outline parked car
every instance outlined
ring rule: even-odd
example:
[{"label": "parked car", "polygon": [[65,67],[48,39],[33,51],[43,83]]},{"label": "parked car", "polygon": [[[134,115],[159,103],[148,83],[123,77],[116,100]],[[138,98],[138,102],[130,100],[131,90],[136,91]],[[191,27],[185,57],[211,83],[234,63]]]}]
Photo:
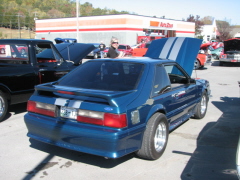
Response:
[{"label": "parked car", "polygon": [[210,63],[211,59],[211,55],[210,58],[208,55],[200,53],[198,53],[194,64],[194,68],[195,70],[198,69],[203,68],[208,60],[209,60]]},{"label": "parked car", "polygon": [[[99,47],[100,43],[89,43],[87,44],[91,44],[95,46],[95,49],[88,54],[87,57],[90,57],[96,59],[99,57],[101,57],[100,51]],[[106,57],[106,54],[103,56]]]},{"label": "parked car", "polygon": [[[70,71],[78,66],[81,62],[82,58],[86,56],[94,47],[92,45],[76,43],[72,44],[69,43],[55,44],[51,41],[35,39],[1,39],[0,42],[1,47],[4,47],[5,53],[0,55],[0,122],[3,121],[10,105],[27,102],[29,98],[34,91],[34,87],[39,84],[44,83],[55,81]],[[25,50],[25,53],[22,51]]]},{"label": "parked car", "polygon": [[[118,51],[122,51],[124,54],[124,56],[132,56],[132,54],[133,50],[131,46],[124,44],[119,44]],[[106,53],[106,55],[109,49],[109,47],[106,47],[104,51]]]},{"label": "parked car", "polygon": [[119,44],[118,50],[123,52],[125,55],[126,56],[132,56],[133,48],[132,50],[131,46],[124,44]]},{"label": "parked car", "polygon": [[211,54],[214,59],[219,59],[221,52],[222,54],[223,48],[224,47],[220,47],[216,49],[211,49],[210,47]]},{"label": "parked car", "polygon": [[0,54],[5,54],[5,45],[0,45]]},{"label": "parked car", "polygon": [[[201,79],[192,79],[190,76],[194,65],[194,61],[201,42],[197,39],[191,38],[176,38],[176,40],[183,43],[176,43],[171,38],[155,42],[152,47],[164,47],[161,55],[167,58],[156,58],[162,50],[154,49],[147,52],[149,57],[133,58],[103,59],[89,60],[57,81],[36,86],[35,92],[28,101],[28,112],[24,117],[28,132],[28,137],[50,144],[86,153],[102,156],[108,158],[118,158],[130,153],[135,152],[139,157],[152,160],[157,159],[162,155],[167,145],[169,132],[192,117],[199,119],[203,118],[206,113],[210,90],[209,81]],[[167,60],[169,55],[175,60]],[[173,49],[168,48],[172,43]],[[180,65],[185,66],[185,71]],[[185,49],[189,49],[188,53]]]},{"label": "parked car", "polygon": [[224,47],[223,51],[222,51],[220,56],[219,59],[220,66],[224,65],[222,64],[226,62],[233,63],[239,63],[240,61],[240,39],[238,38],[232,38],[234,39],[229,39],[224,41]]},{"label": "parked car", "polygon": [[54,39],[56,43],[56,44],[67,43],[77,43],[77,39],[73,38],[56,38]]}]

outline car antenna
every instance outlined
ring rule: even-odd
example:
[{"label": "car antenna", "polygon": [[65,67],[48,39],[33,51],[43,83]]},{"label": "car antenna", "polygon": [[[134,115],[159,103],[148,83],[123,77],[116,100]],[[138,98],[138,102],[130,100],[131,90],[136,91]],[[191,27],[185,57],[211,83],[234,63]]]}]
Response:
[{"label": "car antenna", "polygon": [[196,69],[194,69],[195,75],[195,79],[197,79],[198,78]]}]

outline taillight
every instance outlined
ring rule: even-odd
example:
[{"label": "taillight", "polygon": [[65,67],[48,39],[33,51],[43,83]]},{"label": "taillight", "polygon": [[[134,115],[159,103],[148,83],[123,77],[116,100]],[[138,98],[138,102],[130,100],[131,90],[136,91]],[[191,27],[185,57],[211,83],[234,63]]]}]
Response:
[{"label": "taillight", "polygon": [[112,127],[117,128],[123,128],[127,126],[127,123],[126,114],[113,114],[100,112],[94,111],[83,110],[79,110],[78,112],[77,121],[82,122],[99,125],[104,126]]},{"label": "taillight", "polygon": [[32,112],[44,115],[55,117],[56,115],[55,116],[56,112],[55,114],[56,107],[55,105],[44,103],[32,101],[29,100],[27,106],[27,110],[30,112]]},{"label": "taillight", "polygon": [[127,123],[126,114],[115,114],[105,113],[104,116],[104,126],[106,126],[118,128],[122,128],[127,126]]},{"label": "taillight", "polygon": [[64,94],[74,95],[75,93],[67,91],[61,91],[59,90],[56,92]]}]

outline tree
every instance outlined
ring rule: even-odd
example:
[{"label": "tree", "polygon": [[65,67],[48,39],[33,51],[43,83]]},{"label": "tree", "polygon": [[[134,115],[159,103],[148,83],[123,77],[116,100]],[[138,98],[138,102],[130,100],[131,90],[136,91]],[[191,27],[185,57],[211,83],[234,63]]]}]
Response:
[{"label": "tree", "polygon": [[211,16],[206,16],[200,20],[202,21],[204,25],[211,25],[213,21],[214,18]]},{"label": "tree", "polygon": [[217,28],[220,34],[219,37],[219,41],[222,41],[232,38],[230,34],[231,30],[232,32],[232,27],[231,27],[229,22],[226,20],[225,21],[217,20],[216,22]]},{"label": "tree", "polygon": [[195,36],[197,37],[201,35],[202,30],[202,26],[204,25],[202,21],[200,20],[200,16],[198,15],[197,14],[195,19],[194,15],[192,15],[190,14],[186,21],[189,22],[195,22]]}]

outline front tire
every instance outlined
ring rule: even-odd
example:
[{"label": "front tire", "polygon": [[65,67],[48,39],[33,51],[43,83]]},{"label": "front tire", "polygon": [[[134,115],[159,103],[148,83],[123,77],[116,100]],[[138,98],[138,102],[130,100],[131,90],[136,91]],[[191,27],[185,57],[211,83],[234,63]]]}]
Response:
[{"label": "front tire", "polygon": [[8,104],[7,99],[2,91],[0,91],[0,122],[3,121],[8,109]]},{"label": "front tire", "polygon": [[203,95],[202,93],[201,101],[197,104],[196,109],[194,116],[195,119],[200,119],[204,118],[205,114],[206,114],[207,110],[208,99],[206,91],[204,91]]},{"label": "front tire", "polygon": [[194,65],[194,70],[201,68],[200,67],[200,61],[199,63],[198,59],[196,59]]},{"label": "front tire", "polygon": [[156,113],[150,118],[147,124],[146,130],[145,130],[142,143],[141,149],[136,152],[137,155],[142,158],[150,160],[155,160],[161,157],[161,156],[165,150],[165,149],[167,145],[169,132],[169,128],[166,116],[164,114],[160,113]]}]

